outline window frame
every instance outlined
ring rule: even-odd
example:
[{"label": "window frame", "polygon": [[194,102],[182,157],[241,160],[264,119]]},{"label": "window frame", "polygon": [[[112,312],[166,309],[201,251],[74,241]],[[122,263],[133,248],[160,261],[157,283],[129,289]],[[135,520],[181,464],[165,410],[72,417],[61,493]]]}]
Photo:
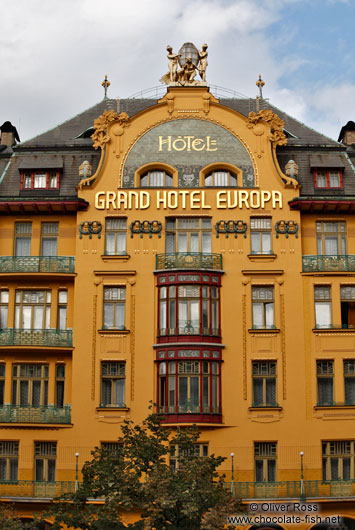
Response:
[{"label": "window frame", "polygon": [[[127,255],[127,217],[106,217],[105,222],[105,245],[104,256],[114,256]],[[114,234],[114,252],[108,250],[108,234]],[[125,227],[108,227],[108,224],[112,221],[124,222]],[[124,251],[119,251],[116,249],[120,246],[118,243],[121,236],[124,243]]]},{"label": "window frame", "polygon": [[[127,293],[127,289],[126,285],[103,285],[103,302],[102,325],[102,330],[122,331],[126,331],[126,311]],[[106,293],[113,289],[117,290],[117,298],[106,298]],[[111,320],[110,315],[106,313],[107,309],[112,304],[112,326],[107,320]],[[120,307],[124,307],[121,315],[120,313]],[[123,292],[124,294],[124,298],[121,298]],[[118,299],[118,295],[120,296]]]},{"label": "window frame", "polygon": [[[343,170],[341,169],[329,168],[325,169],[317,168],[313,170],[314,189],[329,189],[331,190],[334,189],[336,190],[343,189]],[[331,186],[331,174],[337,174],[339,181],[339,186]],[[324,186],[318,184],[318,177],[324,176],[325,184]]]},{"label": "window frame", "polygon": [[[35,482],[49,482],[51,483],[56,481],[56,472],[57,450],[57,442],[49,441],[35,441],[34,444],[34,474],[34,478]],[[37,472],[39,471],[37,462],[42,461],[42,469],[41,478],[38,478]],[[50,480],[50,474],[54,472],[54,480]],[[50,469],[51,466],[54,469]],[[54,461],[54,465],[52,464]]]},{"label": "window frame", "polygon": [[9,295],[9,289],[0,289],[0,330],[2,329],[6,329],[8,326],[8,317]]},{"label": "window frame", "polygon": [[[41,257],[56,257],[58,254],[58,244],[59,228],[59,224],[58,220],[53,222],[41,222],[41,241],[40,245],[41,251]],[[44,253],[44,245],[46,241],[55,241],[55,254],[48,254]],[[48,231],[44,229],[47,227]],[[51,226],[52,230],[49,230]]]},{"label": "window frame", "polygon": [[[166,247],[166,253],[183,254],[212,254],[212,219],[209,217],[167,217],[165,221],[165,227],[166,239],[165,243]],[[180,250],[181,235],[186,237],[186,250]],[[192,239],[192,235],[194,238],[197,234],[198,246],[198,250],[191,250],[195,244]],[[209,222],[209,226],[204,226],[207,220]],[[207,246],[209,250],[204,250]],[[208,235],[208,241],[206,235]]]},{"label": "window frame", "polygon": [[[316,223],[316,235],[317,251],[317,255],[327,256],[340,255],[347,255],[347,229],[346,221],[328,220],[317,220]],[[333,254],[335,253],[327,254],[326,251],[327,241],[332,240],[330,239],[336,240],[338,249],[342,249],[342,253]],[[337,230],[329,230],[330,225],[336,225]]]},{"label": "window frame", "polygon": [[[260,255],[274,255],[273,246],[272,217],[268,216],[251,216],[250,219],[250,235],[251,255],[255,256]],[[262,225],[262,221],[266,224],[268,222],[270,226],[257,226],[257,224]],[[266,234],[268,237],[269,242],[265,238]],[[270,249],[265,248],[263,247],[268,247],[269,245]]]},{"label": "window frame", "polygon": [[[60,186],[60,182],[61,170],[57,169],[34,169],[30,170],[21,170],[20,175],[20,191],[35,190],[58,190]],[[36,186],[36,178],[36,177],[45,176],[45,186]],[[55,186],[51,185],[54,179],[55,177]]]},{"label": "window frame", "polygon": [[[126,376],[127,378],[126,369],[127,361],[101,361],[100,368],[100,408],[126,408]],[[106,402],[107,400],[104,398],[106,391],[104,388],[104,382],[110,382],[110,403]],[[110,373],[104,374],[103,369],[105,365],[110,366],[110,370],[113,365],[117,365],[116,373]],[[118,388],[113,384],[119,381],[123,381],[122,388]],[[122,393],[124,401],[118,401],[118,393]]]},{"label": "window frame", "polygon": [[[55,364],[55,406],[59,408],[64,408],[65,400],[65,393],[66,387],[65,383],[66,371],[66,367],[65,363]],[[63,369],[63,374],[60,374],[58,370]]]},{"label": "window frame", "polygon": [[[277,361],[269,361],[254,360],[252,363],[252,386],[253,398],[252,407],[256,408],[261,407],[278,407],[277,398]],[[255,383],[258,381],[262,381],[262,402],[257,401],[256,396],[256,387]],[[268,382],[273,382],[274,386],[273,392],[275,397],[274,401],[268,401],[267,397],[268,393]],[[259,368],[257,370],[253,368]]]},{"label": "window frame", "polygon": [[[347,480],[354,480],[355,476],[355,440],[328,440],[326,441],[322,441],[322,480],[327,482]],[[344,473],[345,469],[344,464],[347,459],[349,467],[348,470],[349,471],[348,476]],[[336,476],[332,475],[335,470]]]},{"label": "window frame", "polygon": [[[315,325],[315,329],[331,329],[333,320],[332,317],[332,296],[331,285],[314,285],[314,305]],[[327,306],[328,308],[329,317],[330,322],[323,324],[322,321],[325,315],[321,315],[321,308]],[[329,293],[329,297],[326,299],[325,294],[321,296],[320,295],[322,289],[325,292],[326,289]]]},{"label": "window frame", "polygon": [[[33,407],[37,407],[48,406],[49,384],[49,363],[35,363],[17,362],[12,364],[11,397],[11,404],[16,406]],[[34,373],[32,376],[30,373],[22,374],[21,373],[23,367],[32,367]],[[39,399],[37,404],[35,401],[35,384],[39,385]],[[26,385],[22,385],[27,382],[27,395],[26,400],[23,399],[22,394]],[[40,368],[40,374],[36,373],[36,368]]]},{"label": "window frame", "polygon": [[[16,221],[14,224],[14,248],[13,253],[14,257],[27,257],[31,256],[31,251],[32,229],[32,221]],[[18,254],[18,242],[22,240],[23,241],[29,242],[28,248],[26,248],[26,254]]]},{"label": "window frame", "polygon": [[[209,451],[209,444],[205,442],[195,442],[187,447],[183,448],[183,444],[170,444],[169,449],[169,465],[175,472],[179,467],[179,461],[183,458],[204,458],[208,457]],[[190,453],[194,450],[194,454],[183,454],[187,452]]]},{"label": "window frame", "polygon": [[[50,329],[52,297],[52,293],[51,290],[45,289],[36,290],[30,289],[15,289],[15,311],[14,328],[18,330],[45,330]],[[24,293],[44,293],[44,302],[24,302]],[[24,307],[30,307],[31,309],[30,313],[31,327],[23,327],[24,311]],[[36,317],[36,308],[40,307],[43,307],[42,322],[42,326],[37,328],[34,325]],[[21,299],[18,302],[18,293]]]},{"label": "window frame", "polygon": [[[252,319],[252,329],[272,330],[276,329],[275,320],[275,289],[274,285],[269,285],[252,285],[251,288]],[[272,294],[272,298],[264,297],[257,297],[253,294],[263,290]],[[257,324],[258,317],[256,307],[260,305],[262,306],[260,314],[262,318],[262,324]],[[267,322],[271,315],[272,317],[272,324]],[[270,314],[268,314],[268,306],[270,306]]]},{"label": "window frame", "polygon": [[[255,482],[260,483],[270,483],[276,482],[277,478],[277,442],[264,442],[254,442],[254,460],[255,478]],[[260,471],[260,466],[258,470],[258,467],[257,461],[261,463],[262,480],[258,480]],[[272,471],[272,466],[269,464],[273,464],[274,469]],[[273,477],[269,476],[273,473]]]},{"label": "window frame", "polygon": [[[343,359],[344,383],[344,401],[345,405],[350,406],[355,406],[355,359]],[[352,395],[354,397],[348,397]],[[350,365],[352,367],[350,370]]]},{"label": "window frame", "polygon": [[355,285],[341,285],[340,288],[341,314],[341,327],[344,329],[355,329]]},{"label": "window frame", "polygon": [[[334,359],[317,359],[316,362],[317,391],[317,406],[320,407],[334,406]],[[331,394],[331,399],[324,399],[322,396],[323,393]],[[330,387],[325,389],[326,385]]]},{"label": "window frame", "polygon": [[[0,482],[18,482],[18,473],[19,451],[19,440],[0,440],[0,469],[2,466],[5,471],[4,475],[2,478],[0,472]],[[1,465],[1,461],[3,461],[4,466]]]}]

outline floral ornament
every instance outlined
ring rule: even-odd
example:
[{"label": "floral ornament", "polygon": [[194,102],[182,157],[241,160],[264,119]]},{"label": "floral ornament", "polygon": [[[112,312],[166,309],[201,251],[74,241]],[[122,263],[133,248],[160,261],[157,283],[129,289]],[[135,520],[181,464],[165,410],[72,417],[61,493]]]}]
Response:
[{"label": "floral ornament", "polygon": [[257,113],[253,112],[249,112],[247,127],[253,129],[257,123],[262,122],[269,124],[271,133],[270,132],[269,138],[275,146],[281,146],[287,144],[287,139],[285,133],[283,132],[284,122],[278,115],[274,113],[270,110],[262,110]]},{"label": "floral ornament", "polygon": [[99,240],[101,238],[102,224],[98,221],[94,221],[90,222],[88,221],[84,221],[86,222],[82,222],[79,226],[79,237],[81,240],[83,235],[89,236],[89,239],[92,239],[92,234],[98,235]]}]

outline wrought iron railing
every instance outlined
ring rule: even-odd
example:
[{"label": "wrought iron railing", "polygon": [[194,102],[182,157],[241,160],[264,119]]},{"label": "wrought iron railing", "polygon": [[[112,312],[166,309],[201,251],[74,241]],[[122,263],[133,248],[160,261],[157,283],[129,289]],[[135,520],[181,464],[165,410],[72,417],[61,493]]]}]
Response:
[{"label": "wrought iron railing", "polygon": [[41,498],[52,498],[61,496],[67,493],[73,493],[75,490],[75,481],[40,482],[27,480],[19,480],[17,481],[0,481],[0,497],[27,497],[32,498],[36,497]]},{"label": "wrought iron railing", "polygon": [[355,271],[355,255],[303,255],[302,258],[303,272],[334,272],[351,271]]},{"label": "wrought iron railing", "polygon": [[18,329],[9,328],[0,330],[0,346],[37,346],[60,347],[72,347],[73,341],[72,334],[72,330],[42,329]]},{"label": "wrought iron railing", "polygon": [[29,273],[33,272],[40,273],[75,273],[75,257],[69,256],[42,256],[0,256],[0,273],[12,273],[16,272],[25,273]]},{"label": "wrought iron railing", "polygon": [[71,407],[69,404],[62,407],[56,407],[52,405],[35,407],[34,406],[4,405],[0,407],[0,423],[43,423],[66,424],[71,424]]},{"label": "wrought iron railing", "polygon": [[191,402],[186,403],[181,405],[164,406],[166,405],[159,406],[159,414],[191,414],[189,413],[197,414],[212,415],[217,414],[221,414],[221,408],[217,405],[212,407],[212,408],[208,405],[202,407],[202,410],[200,404],[196,404]]},{"label": "wrought iron railing", "polygon": [[308,498],[339,497],[355,497],[355,481],[333,481],[309,480],[304,480],[303,482],[299,481],[260,482],[231,482],[225,483],[227,488],[234,492],[235,496],[244,499],[283,499],[287,498],[296,499],[301,499],[301,490],[303,485],[304,497]]},{"label": "wrought iron railing", "polygon": [[157,254],[156,259],[156,269],[207,269],[222,270],[222,255],[215,253],[166,253],[164,254]]}]

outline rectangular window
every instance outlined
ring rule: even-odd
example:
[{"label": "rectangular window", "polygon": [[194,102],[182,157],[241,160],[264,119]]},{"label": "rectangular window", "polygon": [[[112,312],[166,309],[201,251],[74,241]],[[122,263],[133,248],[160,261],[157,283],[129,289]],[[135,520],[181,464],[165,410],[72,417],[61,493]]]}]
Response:
[{"label": "rectangular window", "polygon": [[355,328],[355,286],[341,286],[341,314],[342,328]]},{"label": "rectangular window", "polygon": [[355,360],[344,360],[344,378],[345,400],[345,405],[355,405]]},{"label": "rectangular window", "polygon": [[7,481],[18,481],[18,465],[19,445],[19,441],[0,441],[0,482]]},{"label": "rectangular window", "polygon": [[101,442],[101,449],[106,452],[112,454],[114,454],[118,452],[121,446],[122,445],[118,442]]},{"label": "rectangular window", "polygon": [[49,368],[47,364],[14,364],[13,367],[12,392],[12,404],[14,405],[40,407],[48,405],[48,388]]},{"label": "rectangular window", "polygon": [[315,327],[320,329],[323,328],[332,328],[331,302],[331,290],[330,286],[315,286],[314,289],[315,313]]},{"label": "rectangular window", "polygon": [[126,219],[118,218],[112,218],[110,219],[106,219],[106,228],[105,251],[105,255],[126,255]]},{"label": "rectangular window", "polygon": [[274,320],[274,289],[272,286],[268,287],[264,286],[252,286],[252,303],[253,325],[253,329],[275,329]]},{"label": "rectangular window", "polygon": [[54,482],[56,479],[56,466],[57,444],[56,442],[35,442],[35,481],[44,482]]},{"label": "rectangular window", "polygon": [[101,367],[101,407],[125,407],[125,362],[102,362]]},{"label": "rectangular window", "polygon": [[43,222],[41,226],[41,256],[57,256],[57,243],[59,226],[59,222]]},{"label": "rectangular window", "polygon": [[34,291],[26,290],[22,291],[18,290],[15,296],[15,329],[36,329],[38,330],[50,328],[51,292],[49,291]]},{"label": "rectangular window", "polygon": [[43,169],[43,170],[27,170],[21,172],[21,189],[29,190],[30,189],[38,190],[45,189],[59,189],[59,175],[60,173],[58,169],[48,170]]},{"label": "rectangular window", "polygon": [[314,170],[314,180],[315,188],[329,188],[331,189],[338,188],[336,189],[343,188],[342,171],[340,170],[333,170],[326,169],[322,170]]},{"label": "rectangular window", "polygon": [[110,329],[125,330],[125,309],[126,291],[125,287],[104,287],[104,322],[103,329]]},{"label": "rectangular window", "polygon": [[0,406],[2,406],[4,405],[5,377],[5,364],[0,364]]},{"label": "rectangular window", "polygon": [[255,217],[257,218],[250,218],[251,242],[251,254],[272,254],[272,222],[271,218]]},{"label": "rectangular window", "polygon": [[211,219],[205,218],[178,218],[176,219],[167,219],[166,224],[166,253],[212,253],[212,236]]},{"label": "rectangular window", "polygon": [[64,406],[64,402],[65,380],[65,364],[61,364],[56,366],[56,370],[55,393],[55,406],[61,408]]},{"label": "rectangular window", "polygon": [[346,246],[346,222],[330,221],[323,222],[319,221],[316,223],[317,241],[317,255],[344,255],[347,253]]},{"label": "rectangular window", "polygon": [[58,293],[58,302],[57,329],[62,330],[66,330],[67,328],[67,306],[68,292],[65,290],[59,290]]},{"label": "rectangular window", "polygon": [[208,456],[208,443],[195,443],[191,446],[186,447],[182,444],[171,444],[170,447],[169,464],[174,470],[178,469],[179,465],[179,461],[183,458],[202,458]]},{"label": "rectangular window", "polygon": [[317,360],[317,380],[318,402],[318,406],[330,406],[334,405],[334,397],[333,382],[334,374],[333,370],[334,360]]},{"label": "rectangular window", "polygon": [[327,441],[322,443],[322,458],[323,480],[327,481],[332,480],[337,481],[344,480],[354,480],[355,441]]},{"label": "rectangular window", "polygon": [[253,392],[253,407],[259,407],[268,406],[272,407],[277,406],[276,397],[276,361],[253,361],[252,364]]},{"label": "rectangular window", "polygon": [[45,172],[35,172],[34,175],[34,188],[40,189],[41,188],[45,189],[46,188],[47,180],[47,173]]},{"label": "rectangular window", "polygon": [[254,445],[255,471],[255,482],[272,482],[276,481],[276,468],[277,450],[277,446],[276,442],[255,442]]},{"label": "rectangular window", "polygon": [[8,309],[9,295],[9,291],[7,290],[1,290],[0,293],[0,329],[5,329],[7,328],[8,320]]},{"label": "rectangular window", "polygon": [[15,222],[15,246],[14,250],[15,256],[31,256],[31,244],[32,226],[32,222]]}]

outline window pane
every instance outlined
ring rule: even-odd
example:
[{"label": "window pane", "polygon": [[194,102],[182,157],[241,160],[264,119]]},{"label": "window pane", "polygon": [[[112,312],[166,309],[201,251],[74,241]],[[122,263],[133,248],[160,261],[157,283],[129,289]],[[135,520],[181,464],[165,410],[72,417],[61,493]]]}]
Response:
[{"label": "window pane", "polygon": [[42,241],[42,256],[56,256],[57,254],[57,238],[43,238]]},{"label": "window pane", "polygon": [[212,246],[211,233],[202,232],[202,252],[207,253],[211,253],[212,251]]},{"label": "window pane", "polygon": [[255,472],[256,476],[255,478],[256,482],[262,482],[264,481],[263,472],[263,460],[256,460],[255,463]]},{"label": "window pane", "polygon": [[16,237],[15,250],[15,255],[18,256],[30,256],[30,254],[31,238],[28,237],[24,238]]},{"label": "window pane", "polygon": [[268,473],[268,481],[271,482],[275,481],[276,479],[276,464],[275,460],[269,460],[267,461]]},{"label": "window pane", "polygon": [[49,460],[48,461],[48,481],[50,482],[54,482],[55,480],[55,460],[51,459]]},{"label": "window pane", "polygon": [[265,306],[265,322],[267,327],[272,327],[274,324],[274,304],[272,303],[266,303]]},{"label": "window pane", "polygon": [[116,305],[116,325],[117,329],[125,329],[125,307],[124,303],[119,303],[117,304]]},{"label": "window pane", "polygon": [[35,480],[38,481],[44,481],[44,463],[43,459],[36,459],[35,464]]},{"label": "window pane", "polygon": [[16,458],[11,458],[10,461],[10,475],[9,479],[12,481],[17,481],[18,479],[18,459]]},{"label": "window pane", "polygon": [[324,328],[331,327],[331,304],[327,302],[316,302],[315,306],[316,320],[316,326],[320,328]]},{"label": "window pane", "polygon": [[116,404],[120,406],[124,405],[125,403],[125,381],[123,378],[121,379],[116,380],[115,384],[116,388]]},{"label": "window pane", "polygon": [[114,308],[113,304],[104,303],[104,326],[107,327],[113,327],[113,308]]},{"label": "window pane", "polygon": [[326,237],[325,240],[325,253],[328,255],[336,255],[339,253],[338,250],[338,238],[328,237]]},{"label": "window pane", "polygon": [[258,326],[262,327],[264,323],[263,322],[263,304],[254,302],[252,308],[253,306],[253,326]]}]

